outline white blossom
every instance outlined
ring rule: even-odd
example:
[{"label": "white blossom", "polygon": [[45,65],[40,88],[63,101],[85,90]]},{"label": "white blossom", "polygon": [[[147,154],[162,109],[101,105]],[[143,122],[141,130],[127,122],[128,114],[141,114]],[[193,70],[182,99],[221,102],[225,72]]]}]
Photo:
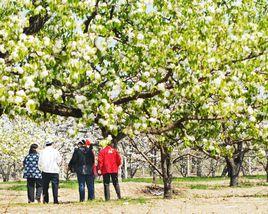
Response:
[{"label": "white blossom", "polygon": [[165,84],[163,83],[161,83],[157,85],[158,90],[163,91],[165,90]]},{"label": "white blossom", "polygon": [[76,95],[75,98],[78,103],[81,103],[87,100],[87,98],[83,95]]},{"label": "white blossom", "polygon": [[141,33],[140,32],[137,36],[138,41],[139,40],[143,40],[144,39],[144,35]]},{"label": "white blossom", "polygon": [[23,98],[19,96],[16,96],[15,101],[15,103],[19,104],[23,102]]},{"label": "white blossom", "polygon": [[25,91],[24,90],[20,90],[16,92],[17,95],[22,97],[26,96]]},{"label": "white blossom", "polygon": [[34,87],[35,84],[31,76],[27,76],[26,78],[25,76],[25,84],[24,84],[26,89],[28,89]]},{"label": "white blossom", "polygon": [[158,108],[154,107],[151,109],[151,113],[153,117],[157,117],[158,114],[157,109]]},{"label": "white blossom", "polygon": [[145,99],[139,98],[136,100],[137,105],[140,106],[143,104],[144,100]]}]

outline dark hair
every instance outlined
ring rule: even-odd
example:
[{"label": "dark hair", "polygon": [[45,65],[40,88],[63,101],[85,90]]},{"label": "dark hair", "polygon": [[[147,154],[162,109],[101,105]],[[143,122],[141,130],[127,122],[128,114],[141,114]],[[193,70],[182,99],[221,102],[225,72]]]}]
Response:
[{"label": "dark hair", "polygon": [[29,153],[30,154],[37,153],[36,148],[37,150],[38,146],[37,144],[33,144],[30,146]]}]

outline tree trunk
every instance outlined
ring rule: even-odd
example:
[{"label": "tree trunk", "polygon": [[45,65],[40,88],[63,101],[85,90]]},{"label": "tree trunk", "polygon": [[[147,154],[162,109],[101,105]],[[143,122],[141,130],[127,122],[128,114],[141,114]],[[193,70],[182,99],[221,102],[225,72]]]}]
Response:
[{"label": "tree trunk", "polygon": [[203,174],[202,173],[203,169],[202,171],[202,162],[201,164],[202,160],[199,158],[197,158],[197,175],[198,177],[202,177]]},{"label": "tree trunk", "polygon": [[172,171],[171,151],[169,151],[167,147],[161,146],[160,150],[161,152],[161,159],[162,177],[164,185],[164,198],[167,199],[171,199],[172,197],[172,185],[171,187],[172,179],[172,174],[171,169]]},{"label": "tree trunk", "polygon": [[211,171],[211,176],[214,177],[216,176],[216,161],[213,159],[212,158],[210,163]]},{"label": "tree trunk", "polygon": [[221,176],[222,177],[226,176],[226,175],[228,171],[228,170],[227,166],[225,166],[222,171]]},{"label": "tree trunk", "polygon": [[239,155],[238,157],[234,158],[226,158],[227,166],[227,167],[230,171],[229,170],[230,174],[230,186],[237,186],[238,184],[238,179],[239,173],[241,169],[243,159],[243,155],[241,156]]},{"label": "tree trunk", "polygon": [[248,171],[249,175],[252,175],[252,164],[251,157],[248,157]]},{"label": "tree trunk", "polygon": [[124,178],[127,179],[128,177],[128,169],[127,158],[125,157],[123,157],[124,167]]},{"label": "tree trunk", "polygon": [[9,176],[10,178],[9,174],[2,174],[3,180],[3,182],[8,182],[9,180]]},{"label": "tree trunk", "polygon": [[2,176],[3,182],[8,182],[10,178],[11,170],[11,166],[7,165],[2,165],[0,169],[0,173]]},{"label": "tree trunk", "polygon": [[186,164],[187,168],[187,177],[191,176],[190,175],[190,157],[191,156],[187,155],[187,166]]},{"label": "tree trunk", "polygon": [[138,167],[135,167],[134,169],[133,167],[130,173],[130,178],[134,178],[135,175],[138,169]]},{"label": "tree trunk", "polygon": [[[153,184],[156,184],[156,171],[152,166],[152,174],[153,182],[152,180]],[[152,161],[155,166],[156,166],[157,162],[156,157],[156,148],[154,148],[153,151],[153,160]]]},{"label": "tree trunk", "polygon": [[266,173],[266,182],[268,182],[268,151],[266,154],[266,165],[265,169]]},{"label": "tree trunk", "polygon": [[266,182],[268,182],[268,165],[267,163],[266,172]]},{"label": "tree trunk", "polygon": [[230,186],[237,186],[238,184],[238,179],[239,173],[241,169],[243,161],[245,154],[245,153],[249,151],[249,149],[243,149],[243,142],[239,142],[241,143],[238,143],[236,148],[235,150],[235,154],[234,152],[233,157],[225,157],[225,158],[227,165],[227,166],[230,170]]},{"label": "tree trunk", "polygon": [[230,180],[230,186],[238,186],[238,174],[235,173],[231,175]]}]

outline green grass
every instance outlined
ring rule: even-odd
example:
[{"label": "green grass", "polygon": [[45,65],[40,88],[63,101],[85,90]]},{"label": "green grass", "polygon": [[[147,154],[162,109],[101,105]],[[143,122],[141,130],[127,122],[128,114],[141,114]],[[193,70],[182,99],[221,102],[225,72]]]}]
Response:
[{"label": "green grass", "polygon": [[78,182],[75,180],[71,180],[67,181],[60,181],[60,187],[59,185],[60,188],[73,189],[77,189],[78,187]]},{"label": "green grass", "polygon": [[265,179],[266,181],[266,175],[247,175],[249,176],[244,176],[245,178],[250,179]]},{"label": "green grass", "polygon": [[[107,202],[102,199],[96,199],[92,201],[79,202],[77,201],[71,201],[60,203],[60,206],[63,206],[67,204],[70,204],[84,206],[98,206],[109,205],[111,206],[116,205],[116,206],[120,205],[120,206],[132,204],[144,204],[149,203],[147,202],[153,199],[140,197],[138,198],[133,198],[125,197],[119,200],[113,200],[107,201]],[[19,206],[23,207],[40,206],[48,206],[46,205],[35,203],[12,203],[8,205],[10,206],[8,207],[15,207]],[[52,204],[51,202],[50,204]]]},{"label": "green grass", "polygon": [[[173,178],[173,183],[175,186],[184,187],[192,189],[217,189],[227,187],[225,186],[198,184],[199,183],[197,182],[207,181],[211,181],[209,182],[224,180],[228,181],[230,179],[227,177],[180,177],[176,178]],[[268,186],[268,182],[262,181],[257,183],[253,183],[249,180],[256,179],[266,180],[266,175],[255,175],[253,176],[247,176],[241,177],[243,180],[239,182],[239,187],[265,186]],[[27,189],[26,184],[26,180],[21,180],[23,181],[12,181],[8,182],[0,183],[0,190],[5,190],[26,191]],[[71,180],[67,181],[60,181],[60,188],[72,189],[76,189],[78,188],[78,184],[77,180]],[[142,182],[150,184],[153,182],[152,178],[126,178],[128,179],[123,179],[122,182]],[[162,179],[158,178],[157,177],[156,183],[159,184],[163,184],[163,183]],[[95,180],[95,183],[102,183],[102,180]],[[187,184],[187,182],[196,182],[197,184]],[[3,185],[1,187],[1,184],[8,184],[6,187]]]},{"label": "green grass", "polygon": [[6,190],[22,191],[27,191],[27,187],[26,184],[24,185],[14,185],[6,188]]},{"label": "green grass", "polygon": [[173,181],[178,182],[193,182],[208,181],[212,181],[227,180],[230,178],[226,177],[222,177],[219,176],[215,177],[182,177],[174,178]]},{"label": "green grass", "polygon": [[197,185],[199,184],[195,185],[191,185],[189,186],[191,190],[192,189],[200,189],[205,190],[209,188],[209,186],[207,185],[203,185],[201,184]]},{"label": "green grass", "polygon": [[[209,181],[226,180],[230,179],[227,177],[223,177],[217,176],[219,177],[175,177],[173,178],[173,182],[192,182]],[[139,182],[152,183],[152,178],[126,178],[128,179],[123,179],[123,182]],[[156,180],[157,185],[158,184],[163,184],[163,183],[162,179],[158,178]]]},{"label": "green grass", "polygon": [[[153,181],[153,179],[151,178],[126,178],[128,179],[123,179],[122,182],[137,182],[152,183]],[[162,179],[158,178],[157,177],[156,182],[157,184],[161,184],[162,183]]]},{"label": "green grass", "polygon": [[26,180],[20,180],[18,181],[12,181],[4,182],[0,182],[0,186],[2,184],[25,184],[26,182]]}]

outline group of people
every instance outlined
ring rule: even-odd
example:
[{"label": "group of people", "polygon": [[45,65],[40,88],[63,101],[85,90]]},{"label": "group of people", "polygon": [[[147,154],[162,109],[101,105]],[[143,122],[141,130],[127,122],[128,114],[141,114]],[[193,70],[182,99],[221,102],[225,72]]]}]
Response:
[{"label": "group of people", "polygon": [[[110,181],[111,179],[119,200],[121,197],[120,189],[118,179],[118,170],[121,163],[121,158],[118,152],[111,143],[108,145],[99,152],[97,165],[95,161],[95,157],[92,146],[88,140],[83,140],[77,143],[77,148],[75,148],[71,159],[68,165],[68,169],[77,174],[79,189],[79,194],[80,202],[85,201],[85,188],[87,185],[88,193],[88,200],[93,200],[95,197],[94,181],[96,176],[103,175],[104,195],[106,201],[110,200]],[[23,162],[24,169],[24,173],[23,177],[27,179],[27,188],[28,202],[30,203],[36,201],[40,203],[42,192],[43,194],[43,203],[49,203],[49,184],[52,183],[52,191],[55,205],[59,203],[58,196],[60,165],[62,158],[58,150],[53,147],[53,142],[46,142],[45,147],[40,153],[37,150],[39,145],[35,144],[30,145],[29,153],[25,158]]]}]

